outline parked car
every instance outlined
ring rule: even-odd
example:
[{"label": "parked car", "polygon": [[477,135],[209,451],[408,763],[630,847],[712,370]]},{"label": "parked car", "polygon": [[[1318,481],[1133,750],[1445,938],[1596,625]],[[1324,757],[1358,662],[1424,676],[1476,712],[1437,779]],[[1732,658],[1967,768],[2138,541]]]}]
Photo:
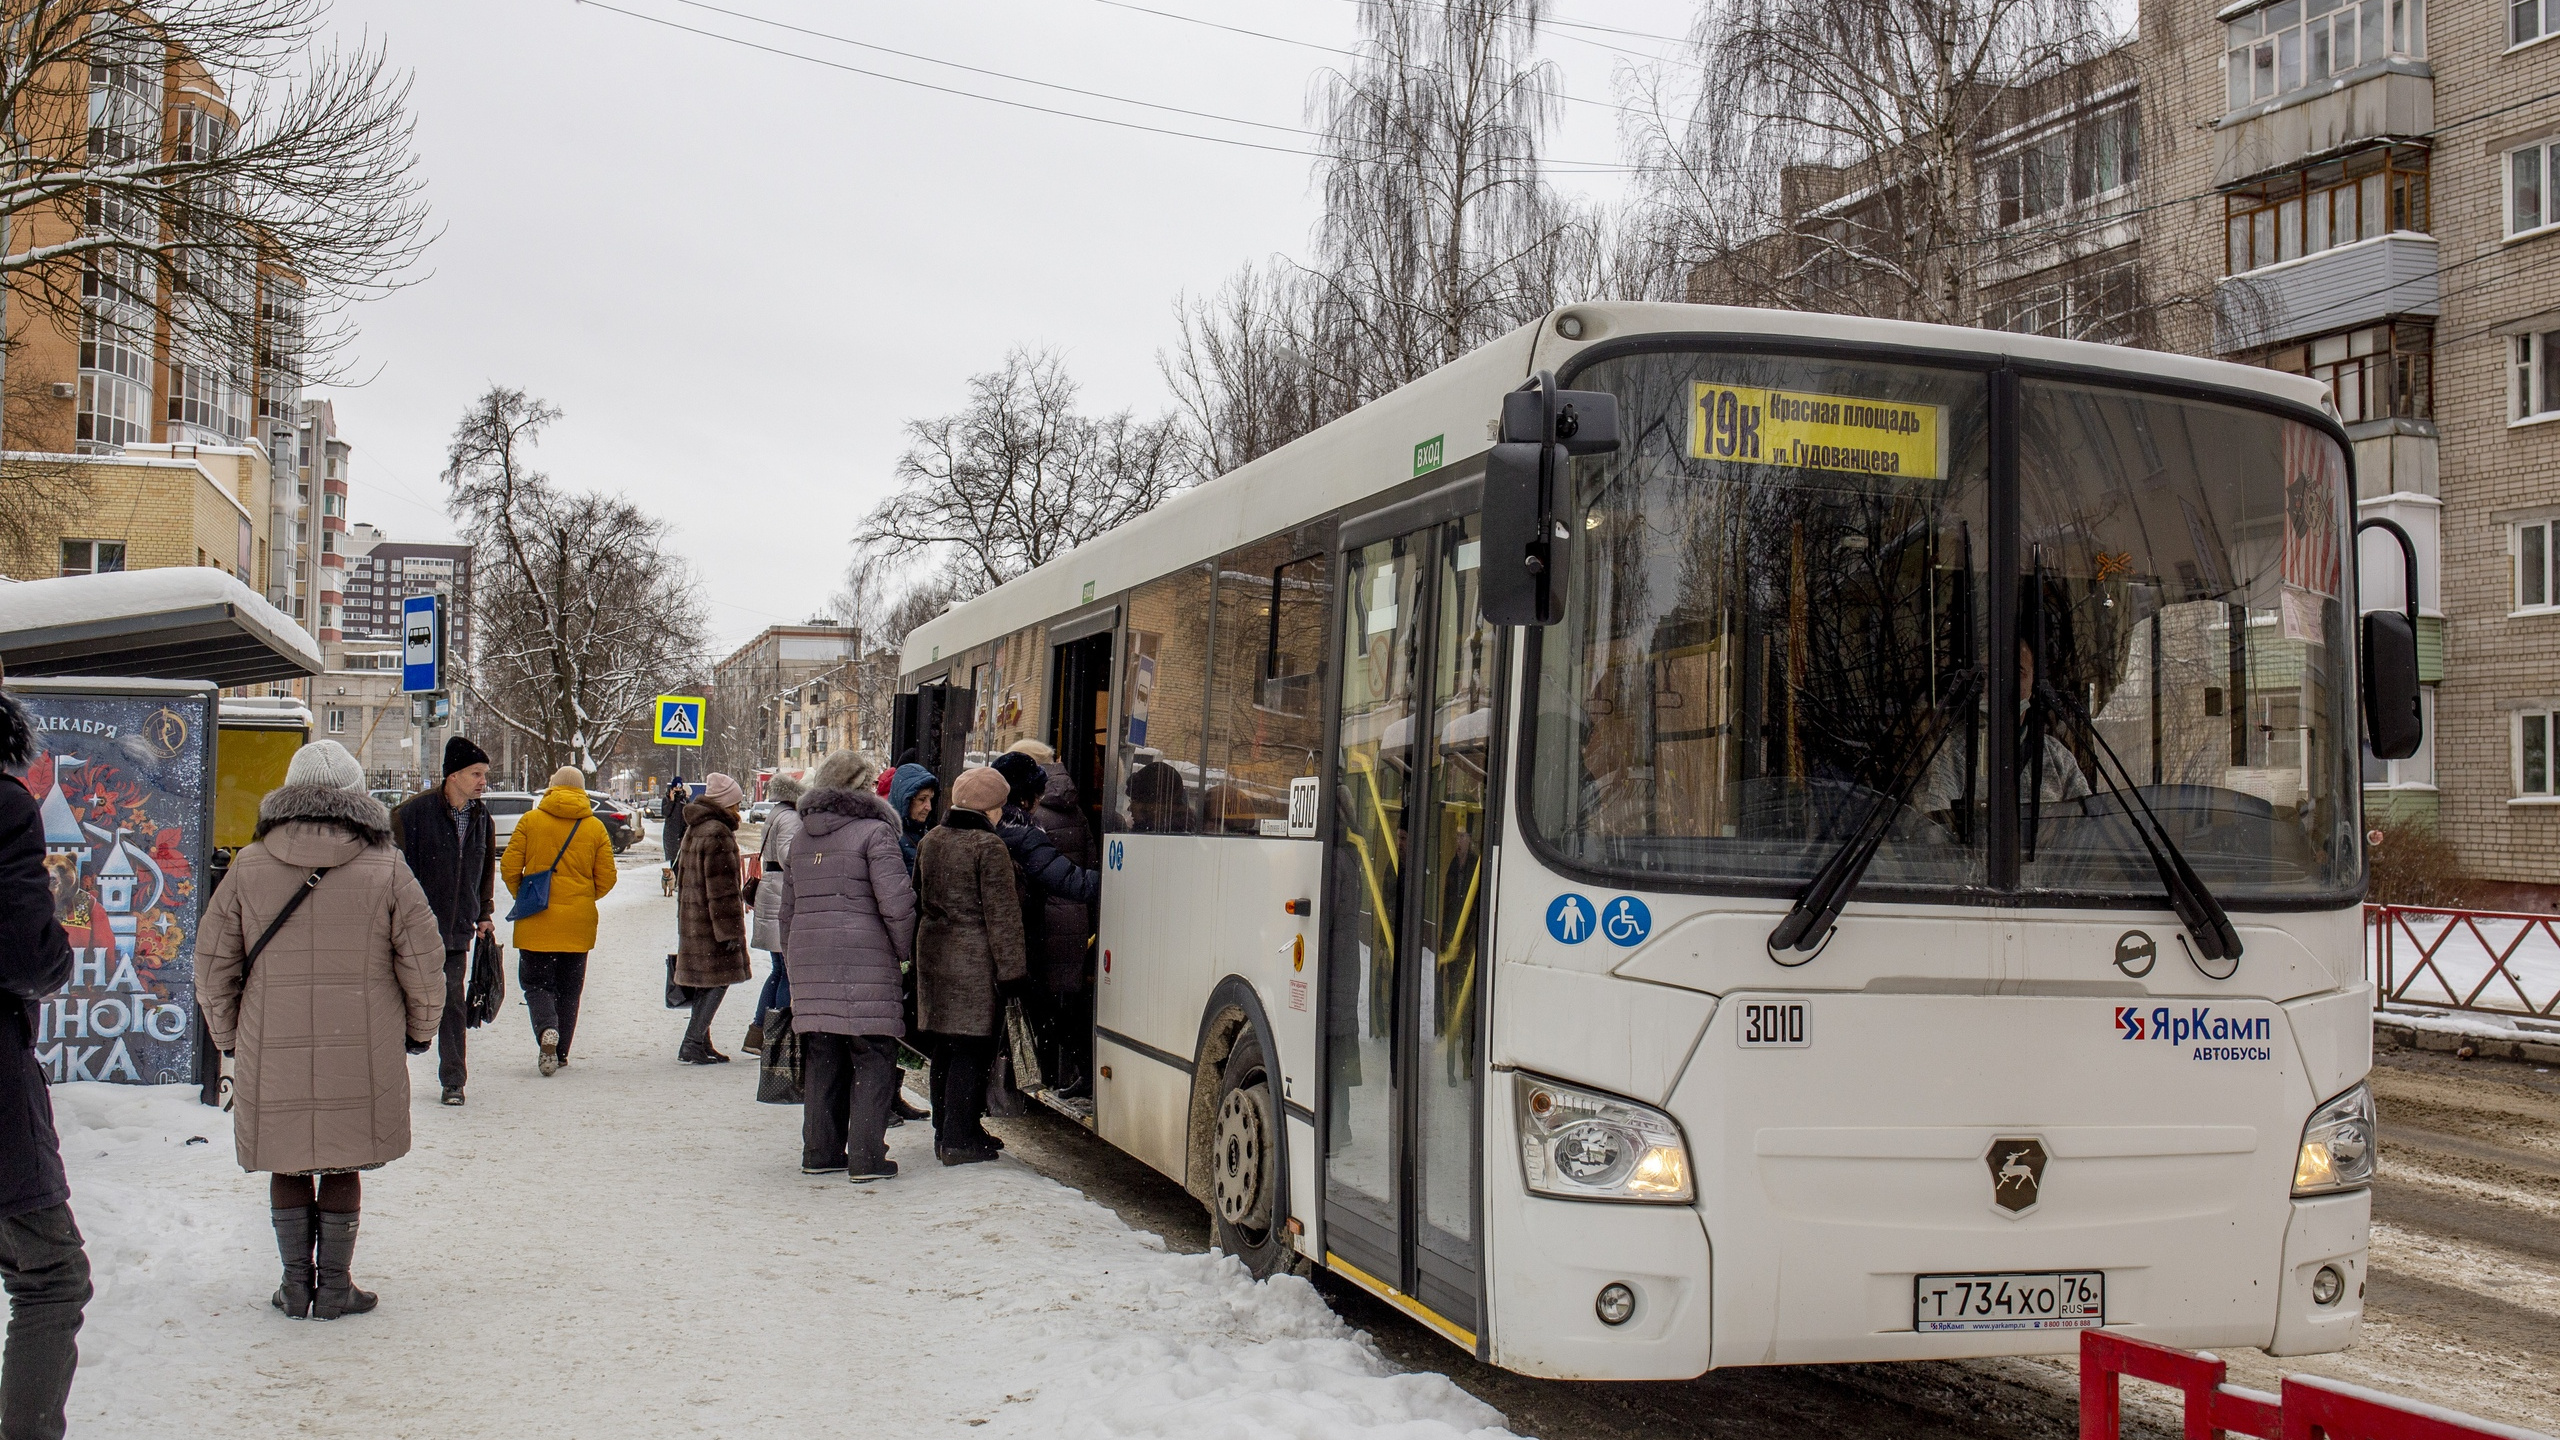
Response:
[{"label": "parked car", "polygon": [[482,800],[493,819],[497,843],[503,847],[510,837],[519,820],[539,802],[540,796],[529,792],[491,790],[484,793]]},{"label": "parked car", "polygon": [[773,808],[773,801],[757,801],[747,806],[742,817],[746,822],[760,824],[767,820]]},{"label": "parked car", "polygon": [[607,793],[590,790],[586,792],[597,816],[606,826],[609,838],[616,854],[622,853],[645,834],[645,827],[629,805]]},{"label": "parked car", "polygon": [[664,802],[662,798],[653,796],[645,802],[642,812],[647,819],[663,819]]},{"label": "parked car", "polygon": [[379,801],[389,808],[396,808],[410,798],[413,792],[392,788],[377,788],[369,791],[370,796]]}]

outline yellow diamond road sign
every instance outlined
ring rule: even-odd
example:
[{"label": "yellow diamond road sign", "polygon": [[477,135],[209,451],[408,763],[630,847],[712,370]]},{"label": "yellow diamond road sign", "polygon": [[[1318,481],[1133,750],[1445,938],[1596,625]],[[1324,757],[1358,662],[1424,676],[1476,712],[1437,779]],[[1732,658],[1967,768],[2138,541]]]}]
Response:
[{"label": "yellow diamond road sign", "polygon": [[703,744],[702,732],[705,703],[701,697],[663,695],[655,698],[654,740],[659,745],[698,746]]}]

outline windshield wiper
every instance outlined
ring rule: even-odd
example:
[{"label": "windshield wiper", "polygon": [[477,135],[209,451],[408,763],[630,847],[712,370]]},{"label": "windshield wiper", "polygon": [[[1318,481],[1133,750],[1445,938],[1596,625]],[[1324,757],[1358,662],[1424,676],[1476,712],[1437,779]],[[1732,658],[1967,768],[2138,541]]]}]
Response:
[{"label": "windshield wiper", "polygon": [[1890,789],[1879,795],[1848,839],[1829,855],[1766,941],[1773,959],[1780,950],[1815,952],[1821,949],[1847,900],[1877,852],[1893,820],[1943,748],[1953,718],[1971,708],[1984,680],[1979,667],[1962,672],[1948,702],[1931,707],[1914,747],[1890,781]]},{"label": "windshield wiper", "polygon": [[2123,810],[2158,871],[2171,906],[2205,960],[2238,959],[2243,946],[2224,907],[2201,880],[2133,782],[2132,777],[2078,701],[2039,678],[2035,686],[2034,703],[2068,721],[2074,721],[2100,752],[2099,778],[2111,796],[2127,803]]}]

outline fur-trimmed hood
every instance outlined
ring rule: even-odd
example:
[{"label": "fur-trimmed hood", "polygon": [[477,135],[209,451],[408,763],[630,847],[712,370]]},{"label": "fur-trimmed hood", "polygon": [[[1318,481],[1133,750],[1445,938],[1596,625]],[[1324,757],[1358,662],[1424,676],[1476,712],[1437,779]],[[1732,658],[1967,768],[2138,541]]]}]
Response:
[{"label": "fur-trimmed hood", "polygon": [[337,828],[369,845],[387,843],[391,829],[391,814],[382,802],[363,792],[318,785],[288,785],[269,792],[261,801],[253,839],[263,840],[278,825],[299,821],[319,823]]},{"label": "fur-trimmed hood", "polygon": [[867,788],[828,787],[811,790],[801,798],[796,807],[808,834],[825,835],[861,820],[876,820],[896,830],[898,817],[886,801]]},{"label": "fur-trimmed hood", "polygon": [[30,765],[35,757],[35,725],[16,697],[0,690],[0,769],[19,771]]}]

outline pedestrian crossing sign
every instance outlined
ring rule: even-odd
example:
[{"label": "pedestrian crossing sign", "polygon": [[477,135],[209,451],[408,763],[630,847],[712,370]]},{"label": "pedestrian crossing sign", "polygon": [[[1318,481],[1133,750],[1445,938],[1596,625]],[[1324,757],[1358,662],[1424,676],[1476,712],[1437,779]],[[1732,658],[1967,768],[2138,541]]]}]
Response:
[{"label": "pedestrian crossing sign", "polygon": [[661,745],[698,746],[703,745],[702,724],[705,701],[700,697],[662,695],[655,698],[654,742]]}]

